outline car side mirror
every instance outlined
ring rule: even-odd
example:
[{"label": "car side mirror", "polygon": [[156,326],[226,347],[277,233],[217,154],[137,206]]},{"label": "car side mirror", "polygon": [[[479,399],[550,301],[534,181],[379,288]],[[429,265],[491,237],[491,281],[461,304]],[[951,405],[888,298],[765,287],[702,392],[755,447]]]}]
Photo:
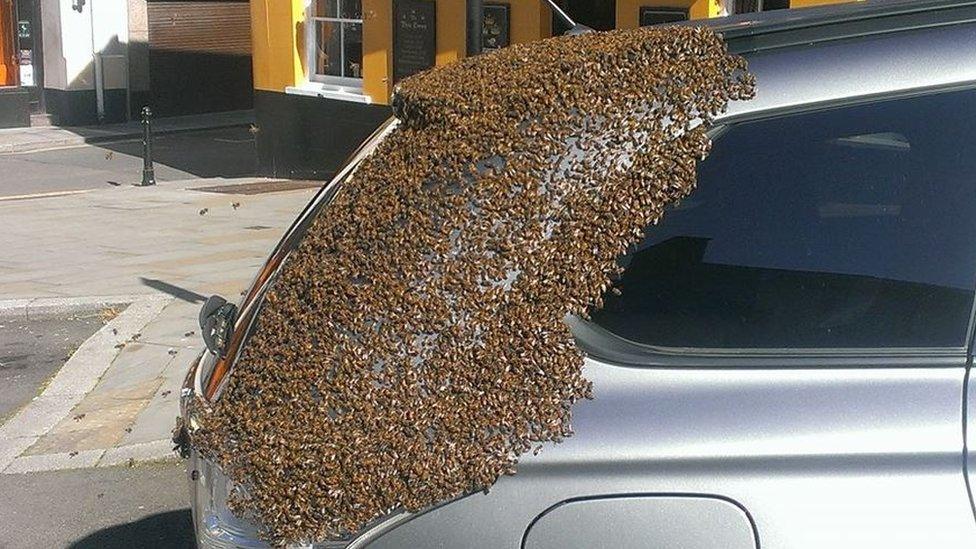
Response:
[{"label": "car side mirror", "polygon": [[199,314],[199,322],[203,339],[209,351],[221,358],[225,356],[227,351],[226,347],[230,339],[237,313],[236,305],[229,303],[223,298],[217,295],[213,295],[206,300]]}]

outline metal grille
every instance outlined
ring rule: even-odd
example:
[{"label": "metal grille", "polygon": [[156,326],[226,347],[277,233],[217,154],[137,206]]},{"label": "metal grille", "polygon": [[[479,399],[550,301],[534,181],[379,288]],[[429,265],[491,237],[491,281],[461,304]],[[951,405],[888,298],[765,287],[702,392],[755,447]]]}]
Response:
[{"label": "metal grille", "polygon": [[251,55],[251,33],[249,4],[244,2],[185,1],[148,2],[149,41],[151,49],[156,50],[201,52],[232,55]]}]

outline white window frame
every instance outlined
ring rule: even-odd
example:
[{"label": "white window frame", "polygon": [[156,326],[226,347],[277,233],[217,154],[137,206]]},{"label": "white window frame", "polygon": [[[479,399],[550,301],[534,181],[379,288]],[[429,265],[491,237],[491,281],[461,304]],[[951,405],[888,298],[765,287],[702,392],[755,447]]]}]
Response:
[{"label": "white window frame", "polygon": [[316,74],[317,62],[317,26],[321,22],[339,23],[340,37],[341,66],[345,68],[345,51],[343,23],[358,23],[363,28],[363,19],[355,19],[336,17],[326,17],[318,16],[315,12],[316,4],[314,0],[310,0],[306,7],[306,55],[307,77],[310,83],[317,83],[323,86],[309,86],[329,90],[333,90],[340,95],[362,95],[363,83],[363,78],[348,77]]}]

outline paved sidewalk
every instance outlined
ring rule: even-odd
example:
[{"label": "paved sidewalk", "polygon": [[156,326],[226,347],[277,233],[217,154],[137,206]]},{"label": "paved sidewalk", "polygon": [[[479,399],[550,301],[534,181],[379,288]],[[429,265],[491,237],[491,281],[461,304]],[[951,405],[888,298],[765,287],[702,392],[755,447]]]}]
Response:
[{"label": "paved sidewalk", "polygon": [[[216,293],[233,300],[243,290],[283,232],[315,192],[310,188],[258,194],[220,194],[196,189],[242,180],[196,180],[188,182],[162,184],[154,188],[120,187],[58,197],[0,202],[0,316],[38,314],[114,304],[120,314],[81,346],[39,396],[0,427],[0,472],[12,473],[113,464],[171,456],[169,434],[178,411],[179,388],[190,362],[202,349],[196,315],[205,296]],[[266,185],[273,189],[295,187],[294,181]],[[235,193],[249,192],[254,188],[234,188]]]},{"label": "paved sidewalk", "polygon": [[[138,138],[142,136],[142,128],[140,119],[125,123],[78,127],[60,127],[54,126],[0,129],[0,153],[24,152],[81,145],[88,143],[103,143]],[[153,119],[153,130],[155,135],[250,125],[254,123],[254,114],[252,110],[243,110]]]}]

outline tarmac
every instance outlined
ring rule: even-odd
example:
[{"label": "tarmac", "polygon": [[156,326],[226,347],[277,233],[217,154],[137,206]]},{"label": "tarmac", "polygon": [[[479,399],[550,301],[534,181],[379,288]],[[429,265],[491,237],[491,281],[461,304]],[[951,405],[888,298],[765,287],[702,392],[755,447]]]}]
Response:
[{"label": "tarmac", "polygon": [[174,456],[169,436],[178,414],[179,390],[190,364],[203,350],[196,316],[207,295],[220,294],[232,301],[243,291],[280,237],[313,195],[316,184],[251,179],[205,179],[164,183],[151,187],[119,186],[79,193],[0,201],[0,318],[110,308],[117,314],[76,350],[41,393],[0,427],[0,475],[159,460]]},{"label": "tarmac", "polygon": [[[143,132],[141,119],[123,123],[78,127],[43,126],[26,128],[0,129],[0,153],[17,153],[67,147],[86,144],[104,143],[134,139],[141,139]],[[248,126],[254,124],[254,114],[252,110],[243,110],[160,118],[152,121],[152,130],[154,135],[159,135],[240,126]]]}]

